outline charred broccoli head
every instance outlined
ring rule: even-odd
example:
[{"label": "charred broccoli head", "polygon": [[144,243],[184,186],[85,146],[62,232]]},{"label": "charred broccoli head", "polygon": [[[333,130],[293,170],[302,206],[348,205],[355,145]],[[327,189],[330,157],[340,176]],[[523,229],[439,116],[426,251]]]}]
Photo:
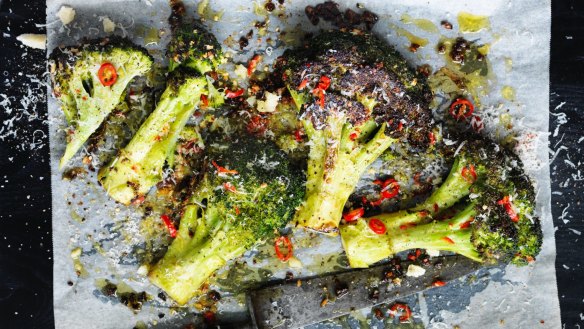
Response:
[{"label": "charred broccoli head", "polygon": [[67,121],[71,126],[68,136],[67,146],[60,163],[61,168],[72,158],[112,111],[123,99],[124,92],[131,80],[150,71],[153,60],[146,50],[124,39],[116,38],[101,40],[92,40],[80,47],[76,46],[55,49],[49,57],[49,70],[51,78],[53,93],[60,102]]},{"label": "charred broccoli head", "polygon": [[184,304],[194,295],[206,279],[230,260],[240,256],[253,246],[270,238],[288,223],[303,198],[304,192],[304,176],[301,170],[291,165],[285,153],[270,142],[264,142],[246,137],[228,143],[207,141],[206,171],[184,211],[176,238],[162,260],[153,267],[149,275],[151,281],[163,289],[179,304]]},{"label": "charred broccoli head", "polygon": [[522,265],[534,260],[541,248],[542,234],[540,221],[535,214],[535,195],[533,186],[523,169],[520,159],[509,151],[494,143],[482,139],[472,138],[463,142],[458,148],[452,168],[444,183],[424,202],[412,209],[377,216],[346,224],[341,227],[342,242],[352,267],[365,267],[400,251],[417,248],[431,249],[455,252],[481,262],[491,263],[498,262],[510,262],[517,265]]},{"label": "charred broccoli head", "polygon": [[314,38],[305,48],[287,51],[276,63],[275,79],[281,79],[281,85],[285,86],[298,110],[300,120],[309,146],[306,199],[295,217],[299,225],[324,233],[337,234],[344,205],[365,169],[395,141],[407,143],[414,148],[423,148],[428,145],[431,125],[431,113],[428,107],[431,92],[425,83],[395,50],[369,34],[334,31],[324,33]]}]

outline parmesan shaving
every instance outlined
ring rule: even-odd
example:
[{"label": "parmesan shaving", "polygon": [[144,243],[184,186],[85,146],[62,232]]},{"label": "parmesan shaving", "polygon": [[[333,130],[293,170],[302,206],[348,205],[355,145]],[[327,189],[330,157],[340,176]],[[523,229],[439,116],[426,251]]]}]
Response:
[{"label": "parmesan shaving", "polygon": [[280,99],[280,96],[274,93],[269,92],[265,92],[265,101],[263,100],[258,100],[257,103],[257,108],[258,112],[264,113],[273,112],[275,111]]},{"label": "parmesan shaving", "polygon": [[103,24],[103,26],[104,32],[109,33],[115,32],[114,31],[117,25],[108,17],[104,17],[102,22]]},{"label": "parmesan shaving", "polygon": [[74,9],[70,7],[66,6],[62,6],[57,13],[57,17],[59,18],[63,25],[67,25],[73,21],[75,17],[76,13]]},{"label": "parmesan shaving", "polygon": [[37,49],[45,49],[46,44],[46,40],[47,38],[45,34],[20,34],[16,39],[21,42],[25,46]]},{"label": "parmesan shaving", "polygon": [[411,277],[419,277],[425,274],[426,270],[420,266],[411,264],[410,266],[409,264],[407,271],[406,276]]}]

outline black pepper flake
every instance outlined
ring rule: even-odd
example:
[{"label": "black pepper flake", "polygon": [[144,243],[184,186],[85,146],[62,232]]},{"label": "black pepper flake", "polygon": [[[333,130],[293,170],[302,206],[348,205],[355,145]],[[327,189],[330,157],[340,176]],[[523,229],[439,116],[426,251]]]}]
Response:
[{"label": "black pepper flake", "polygon": [[443,43],[439,43],[441,44],[438,44],[437,48],[437,52],[440,54],[444,54],[446,51],[446,47]]},{"label": "black pepper flake", "polygon": [[167,299],[167,298],[164,292],[161,292],[158,294],[158,298],[162,299],[160,300],[166,301]]},{"label": "black pepper flake", "polygon": [[275,10],[275,4],[270,1],[271,2],[267,2],[264,7],[265,7],[265,9],[269,12],[273,12],[271,11]]},{"label": "black pepper flake", "polygon": [[207,293],[207,297],[213,301],[217,302],[218,301],[221,299],[221,295],[216,291],[215,290],[211,290]]},{"label": "black pepper flake", "polygon": [[420,47],[420,45],[416,43],[411,43],[410,48],[409,46],[409,51],[414,53],[417,52],[417,51]]},{"label": "black pepper flake", "polygon": [[158,316],[160,319],[164,318],[165,314],[163,313],[159,313]]},{"label": "black pepper flake", "polygon": [[247,38],[243,36],[238,40],[240,41],[238,41],[240,48],[240,50],[242,50],[249,45],[249,42]]},{"label": "black pepper flake", "polygon": [[292,272],[288,271],[287,271],[285,275],[285,280],[286,282],[290,282],[293,281],[294,277],[294,274]]},{"label": "black pepper flake", "polygon": [[115,284],[108,282],[101,290],[104,295],[109,296],[114,296],[117,291],[117,287]]},{"label": "black pepper flake", "polygon": [[428,64],[423,64],[417,68],[417,71],[422,75],[426,77],[429,77],[432,72],[432,67]]},{"label": "black pepper flake", "polygon": [[446,20],[442,20],[440,23],[442,27],[448,30],[452,30],[453,26],[452,25],[449,21]]},{"label": "black pepper flake", "polygon": [[74,283],[73,282],[69,280],[68,282],[67,280],[67,285],[69,286],[73,286]]},{"label": "black pepper flake", "polygon": [[382,320],[384,318],[384,314],[382,310],[378,308],[375,308],[373,311],[375,316],[378,320]]},{"label": "black pepper flake", "polygon": [[458,37],[455,42],[450,53],[450,56],[453,62],[462,64],[463,63],[468,52],[470,52],[470,42],[461,37]]}]

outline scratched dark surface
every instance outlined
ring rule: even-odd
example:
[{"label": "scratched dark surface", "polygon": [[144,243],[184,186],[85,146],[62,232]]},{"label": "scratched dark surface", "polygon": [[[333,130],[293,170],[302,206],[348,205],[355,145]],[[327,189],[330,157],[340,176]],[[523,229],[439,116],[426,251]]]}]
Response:
[{"label": "scratched dark surface", "polygon": [[[44,33],[44,29],[34,26],[45,23],[45,3],[39,0],[0,0],[0,94],[8,94],[8,101],[0,95],[0,198],[0,328],[53,328],[52,297],[52,279],[51,200],[48,155],[48,133],[46,123],[46,98],[41,94],[46,91],[41,85],[30,83],[32,77],[42,78],[45,68],[45,51],[22,48],[14,38],[21,33]],[[553,215],[556,228],[557,259],[556,264],[562,322],[566,328],[578,328],[584,325],[584,236],[584,208],[581,197],[584,193],[584,168],[581,155],[584,144],[584,112],[580,108],[584,102],[584,1],[554,1],[552,7],[551,88],[550,103],[550,147]],[[37,98],[36,104],[23,104],[19,101],[26,95],[30,96],[30,89]],[[2,130],[7,124],[9,119],[18,133],[14,137]],[[21,116],[23,108],[29,113]]]}]

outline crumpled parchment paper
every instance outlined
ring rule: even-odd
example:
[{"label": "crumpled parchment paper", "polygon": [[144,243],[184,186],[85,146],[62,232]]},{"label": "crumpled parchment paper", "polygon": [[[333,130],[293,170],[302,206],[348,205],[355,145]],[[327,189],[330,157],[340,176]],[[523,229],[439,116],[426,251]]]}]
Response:
[{"label": "crumpled parchment paper", "polygon": [[[415,317],[428,328],[514,328],[560,328],[560,316],[554,264],[555,254],[554,232],[550,207],[550,190],[548,156],[548,101],[549,87],[550,1],[511,1],[507,0],[477,1],[376,0],[359,2],[367,9],[379,15],[379,21],[373,31],[393,45],[414,65],[429,64],[436,69],[444,64],[444,59],[434,49],[440,34],[451,37],[461,34],[467,39],[492,44],[488,55],[495,77],[489,84],[478,113],[487,114],[486,129],[493,137],[500,138],[509,132],[499,130],[500,114],[508,109],[513,119],[513,129],[519,133],[517,151],[537,185],[537,199],[544,232],[543,250],[535,263],[524,268],[502,267],[480,271],[473,280],[462,279],[445,287],[420,293],[405,300],[415,312]],[[170,303],[154,298],[136,314],[120,303],[103,295],[96,286],[96,281],[106,279],[115,282],[123,282],[137,291],[145,291],[155,297],[159,291],[149,283],[142,272],[134,247],[142,243],[139,232],[140,213],[111,202],[96,181],[95,172],[71,181],[64,181],[57,165],[64,149],[64,118],[55,99],[50,96],[49,105],[53,205],[54,279],[54,300],[56,328],[131,328],[139,323],[160,328],[174,328],[193,319],[193,312],[184,310],[177,313],[169,312]],[[169,33],[166,21],[169,14],[168,2],[164,0],[106,0],[98,1],[76,0],[47,0],[48,49],[78,43],[81,38],[104,36],[103,21],[106,16],[117,25],[113,34],[125,36],[149,49],[157,60],[162,60]],[[230,35],[236,40],[253,28],[253,22],[266,20],[263,12],[254,13],[255,5],[262,9],[265,2],[239,1],[210,1],[209,8],[214,11],[224,10],[220,20],[207,22],[221,43]],[[276,29],[316,31],[304,14],[304,7],[309,4],[316,5],[315,1],[288,0],[269,17],[268,36],[277,37]],[[315,247],[294,250],[305,268],[292,270],[297,277],[323,272],[317,264],[327,255],[341,253],[339,239],[319,238]],[[460,11],[489,17],[490,27],[477,33],[463,34],[458,31],[457,16]],[[239,54],[237,46],[224,48],[244,63],[254,51],[264,51],[267,62],[274,60],[286,45],[269,47],[263,42],[251,41],[248,53]],[[221,302],[219,316],[223,319],[240,320],[245,318],[245,309],[238,298],[227,293]],[[408,51],[409,41],[389,26],[397,26],[431,41],[414,53]],[[430,19],[438,28],[439,33],[426,31],[400,20],[405,13],[414,18]],[[55,15],[63,4],[76,9],[76,18],[64,27]],[[158,43],[145,44],[143,32],[146,27],[167,30]],[[512,86],[516,92],[514,101],[504,100],[501,93],[502,86]],[[347,1],[337,1],[342,9],[350,8],[359,12],[354,3]],[[443,18],[454,24],[454,30],[445,30],[439,26]],[[281,266],[273,269],[273,277],[281,278],[287,269]],[[364,322],[373,327],[384,326],[370,317]],[[197,2],[185,1],[191,14],[195,12]],[[369,311],[357,311],[352,317],[363,318]],[[84,270],[79,278],[75,272],[75,263]],[[330,322],[319,327],[339,327],[340,323]],[[261,262],[250,266],[256,268],[265,265]],[[249,252],[243,259],[249,259],[255,252]],[[79,155],[75,161],[80,165]]]}]

